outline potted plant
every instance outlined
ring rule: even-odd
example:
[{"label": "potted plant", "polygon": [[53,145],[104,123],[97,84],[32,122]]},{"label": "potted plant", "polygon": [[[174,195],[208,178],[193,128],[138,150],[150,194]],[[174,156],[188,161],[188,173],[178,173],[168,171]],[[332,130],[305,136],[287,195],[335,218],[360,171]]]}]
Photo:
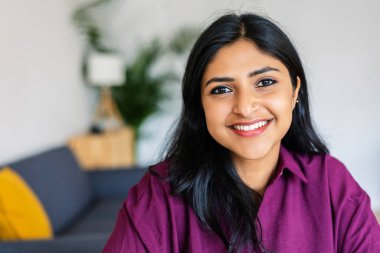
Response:
[{"label": "potted plant", "polygon": [[141,48],[132,62],[126,66],[125,72],[124,85],[112,88],[112,93],[120,112],[124,119],[126,124],[131,125],[135,130],[137,138],[140,136],[140,128],[147,118],[160,110],[160,102],[169,98],[164,87],[174,80],[179,80],[178,74],[170,70],[162,72],[158,74],[152,74],[152,70],[160,59],[160,58],[166,54],[180,55],[187,52],[190,46],[199,32],[195,29],[188,26],[177,31],[166,46],[158,38],[154,39],[147,45]]},{"label": "potted plant", "polygon": [[[159,61],[161,57],[168,54],[179,55],[186,53],[198,34],[198,30],[192,27],[184,27],[177,31],[168,43],[164,43],[158,38],[154,39],[149,43],[139,49],[135,57],[131,63],[125,66],[124,75],[124,82],[119,86],[112,87],[112,97],[115,102],[125,124],[131,126],[135,133],[135,141],[141,136],[140,128],[147,118],[159,111],[161,102],[169,97],[165,90],[165,85],[175,80],[179,80],[178,74],[170,70],[162,72],[158,74],[152,74],[152,70]],[[83,64],[83,77],[87,82],[87,60],[91,51],[104,52],[114,52],[102,44],[102,32],[91,14],[90,10],[112,0],[98,0],[83,5],[74,12],[73,18],[74,22],[80,31],[85,36],[88,46],[85,53]]]}]

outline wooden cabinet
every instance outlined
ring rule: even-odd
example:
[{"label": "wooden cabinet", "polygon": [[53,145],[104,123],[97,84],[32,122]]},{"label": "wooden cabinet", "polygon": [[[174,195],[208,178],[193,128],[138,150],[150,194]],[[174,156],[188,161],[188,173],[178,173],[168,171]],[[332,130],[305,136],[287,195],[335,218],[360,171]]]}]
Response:
[{"label": "wooden cabinet", "polygon": [[126,127],[120,128],[122,129],[96,134],[87,134],[73,137],[69,140],[68,145],[74,153],[78,161],[83,168],[87,170],[94,170],[107,168],[108,169],[114,169],[132,166],[135,164],[134,147],[134,133],[132,128]]}]

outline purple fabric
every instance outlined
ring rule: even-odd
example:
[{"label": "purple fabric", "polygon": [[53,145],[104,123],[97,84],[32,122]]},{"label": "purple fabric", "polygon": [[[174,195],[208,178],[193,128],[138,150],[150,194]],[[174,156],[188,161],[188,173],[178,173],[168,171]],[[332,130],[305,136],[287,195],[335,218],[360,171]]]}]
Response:
[{"label": "purple fabric", "polygon": [[[262,225],[264,246],[271,252],[275,253],[314,252],[329,253],[336,252],[342,253],[355,252],[380,252],[380,228],[370,208],[370,201],[368,196],[355,181],[342,163],[329,155],[304,156],[292,153],[281,147],[277,177],[266,189],[259,212],[259,218]],[[192,209],[183,203],[181,199],[170,194],[170,188],[168,184],[155,175],[147,173],[140,183],[130,191],[128,197],[118,215],[116,226],[104,249],[103,253],[120,253],[149,252],[153,253],[206,252],[227,252],[218,236],[203,229]],[[167,163],[162,163],[153,168],[163,176],[167,175]],[[250,252],[247,248],[241,252]]]}]

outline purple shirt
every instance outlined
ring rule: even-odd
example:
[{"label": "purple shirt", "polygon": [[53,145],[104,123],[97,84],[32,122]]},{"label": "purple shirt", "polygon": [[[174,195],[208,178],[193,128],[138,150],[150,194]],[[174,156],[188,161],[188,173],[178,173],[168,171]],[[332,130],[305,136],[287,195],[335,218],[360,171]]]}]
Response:
[{"label": "purple shirt", "polygon": [[[267,188],[265,192],[258,216],[262,225],[264,246],[270,251],[276,253],[311,253],[315,252],[330,253],[366,252],[367,253],[380,252],[380,228],[370,208],[370,200],[368,196],[355,181],[341,162],[329,155],[321,155],[309,156],[296,154],[288,151],[282,146],[280,152],[280,157],[277,176]],[[171,195],[169,184],[151,173],[147,173],[140,183],[130,190],[128,197],[119,213],[115,228],[105,247],[103,253],[122,253],[147,252],[156,253],[203,252],[218,253],[227,252],[222,241],[218,236],[203,229],[191,207],[185,204],[182,199]],[[163,177],[167,176],[168,163],[162,163],[153,168]],[[246,249],[241,252],[250,252]]]}]

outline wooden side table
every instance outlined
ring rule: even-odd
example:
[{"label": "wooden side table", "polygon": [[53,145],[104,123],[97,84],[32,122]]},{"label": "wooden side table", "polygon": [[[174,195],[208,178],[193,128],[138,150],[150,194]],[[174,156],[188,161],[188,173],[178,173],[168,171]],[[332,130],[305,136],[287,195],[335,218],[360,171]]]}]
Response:
[{"label": "wooden side table", "polygon": [[123,127],[122,129],[96,134],[87,134],[73,137],[68,141],[68,145],[75,155],[82,168],[86,170],[97,170],[106,168],[109,169],[114,169],[133,166],[135,164],[134,153],[134,133],[132,128],[128,127]]}]

